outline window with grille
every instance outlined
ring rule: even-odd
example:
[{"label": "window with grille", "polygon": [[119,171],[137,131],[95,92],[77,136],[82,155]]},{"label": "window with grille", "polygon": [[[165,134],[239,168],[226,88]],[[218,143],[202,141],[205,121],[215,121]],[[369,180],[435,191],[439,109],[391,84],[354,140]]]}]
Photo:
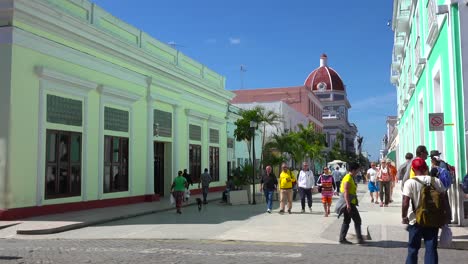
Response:
[{"label": "window with grille", "polygon": [[82,101],[62,97],[49,94],[47,94],[47,105],[46,116],[47,122],[66,125],[75,126],[82,126]]},{"label": "window with grille", "polygon": [[81,133],[52,130],[46,130],[46,161],[45,184],[45,199],[50,199],[77,196],[81,196],[81,169],[82,137]]},{"label": "window with grille", "polygon": [[202,141],[201,140],[201,126],[194,125],[190,124],[189,127],[189,136],[190,140]]},{"label": "window with grille", "polygon": [[200,181],[201,169],[202,171],[201,164],[201,145],[197,145],[191,144],[189,146],[189,164],[190,172],[192,177],[192,181],[195,183],[199,183]]},{"label": "window with grille", "polygon": [[209,150],[209,171],[213,181],[219,181],[219,148],[217,147],[210,147]]},{"label": "window with grille", "polygon": [[218,144],[219,142],[219,130],[214,129],[210,129],[210,143],[214,143]]},{"label": "window with grille", "polygon": [[154,124],[158,131],[158,136],[168,137],[172,137],[172,113],[159,110],[154,110]]},{"label": "window with grille", "polygon": [[104,110],[104,128],[105,130],[109,130],[123,132],[128,132],[129,130],[129,112],[127,111],[122,110],[109,107],[105,107]]},{"label": "window with grille", "polygon": [[105,194],[106,193],[128,191],[128,138],[109,136],[105,136],[104,141],[104,174],[103,189]]}]

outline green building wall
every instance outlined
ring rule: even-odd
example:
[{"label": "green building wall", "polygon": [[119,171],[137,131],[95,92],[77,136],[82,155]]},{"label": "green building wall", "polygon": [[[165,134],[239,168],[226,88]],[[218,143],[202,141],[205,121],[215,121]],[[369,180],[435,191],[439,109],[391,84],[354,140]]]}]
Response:
[{"label": "green building wall", "polygon": [[[210,185],[216,188],[225,186],[227,166],[227,148],[226,113],[227,105],[233,94],[224,89],[225,79],[210,69],[151,37],[145,33],[117,19],[89,1],[65,0],[42,0],[22,3],[15,6],[15,14],[11,23],[12,45],[0,45],[1,107],[0,121],[10,122],[8,126],[0,128],[0,140],[8,141],[5,175],[0,174],[3,188],[8,188],[7,195],[1,199],[0,210],[118,198],[152,195],[152,145],[154,141],[165,142],[165,188],[166,194],[177,171],[189,167],[189,144],[196,143],[202,146],[201,169],[209,167],[209,146],[219,147],[219,164],[220,180]],[[83,138],[82,185],[81,196],[45,200],[41,193],[44,189],[43,152],[46,129],[71,130],[81,132]],[[103,135],[124,136],[129,138],[129,190],[125,192],[103,193],[99,175],[102,171]],[[83,127],[72,127],[43,121],[44,99],[45,93],[83,101]],[[103,106],[130,110],[129,133],[103,130]],[[170,112],[172,116],[172,137],[154,136],[153,109]],[[202,128],[202,140],[193,142],[189,140],[189,124],[199,124]],[[219,143],[209,143],[209,128],[217,129],[219,133]],[[74,85],[86,87],[86,91],[75,92]],[[55,89],[55,85],[66,88]]]}]

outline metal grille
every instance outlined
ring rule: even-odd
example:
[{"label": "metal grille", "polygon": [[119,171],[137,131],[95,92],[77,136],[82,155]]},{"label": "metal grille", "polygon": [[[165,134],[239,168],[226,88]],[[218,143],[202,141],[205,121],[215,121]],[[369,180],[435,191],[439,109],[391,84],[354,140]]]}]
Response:
[{"label": "metal grille", "polygon": [[172,113],[159,110],[154,110],[154,127],[158,132],[158,136],[168,137],[172,137]]},{"label": "metal grille", "polygon": [[107,130],[117,131],[124,132],[128,132],[129,130],[129,112],[127,111],[117,109],[108,107],[105,107],[104,112],[104,129]]},{"label": "metal grille", "polygon": [[214,129],[210,129],[210,143],[219,143],[219,130]]},{"label": "metal grille", "polygon": [[76,126],[82,126],[82,101],[66,98],[48,94],[47,97],[47,122],[67,125]]},{"label": "metal grille", "polygon": [[190,140],[194,140],[201,141],[201,127],[196,125],[189,125],[189,136]]},{"label": "metal grille", "polygon": [[227,148],[234,148],[234,139],[232,138],[228,138],[227,141]]}]

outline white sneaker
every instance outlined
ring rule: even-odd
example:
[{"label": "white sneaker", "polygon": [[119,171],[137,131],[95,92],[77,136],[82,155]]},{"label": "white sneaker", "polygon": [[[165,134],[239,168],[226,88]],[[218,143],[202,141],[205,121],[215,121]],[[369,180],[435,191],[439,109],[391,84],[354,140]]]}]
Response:
[{"label": "white sneaker", "polygon": [[309,207],[309,210],[312,214],[312,209],[313,208]]},{"label": "white sneaker", "polygon": [[271,213],[271,210],[269,209],[267,209],[267,213]]}]

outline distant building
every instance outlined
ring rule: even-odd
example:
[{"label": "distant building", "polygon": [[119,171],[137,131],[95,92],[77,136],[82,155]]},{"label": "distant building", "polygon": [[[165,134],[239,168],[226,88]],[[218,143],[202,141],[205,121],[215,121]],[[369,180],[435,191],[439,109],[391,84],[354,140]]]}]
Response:
[{"label": "distant building", "polygon": [[340,132],[344,137],[342,142],[340,142],[342,149],[349,152],[356,152],[354,143],[358,132],[356,125],[348,121],[348,112],[351,106],[347,98],[346,88],[339,74],[332,68],[328,66],[328,58],[326,54],[322,54],[320,58],[320,67],[311,72],[304,84],[307,88],[314,92],[323,105],[323,111],[322,115],[323,125],[323,131],[326,135],[326,139],[329,149],[331,148],[337,139],[337,136]]}]

